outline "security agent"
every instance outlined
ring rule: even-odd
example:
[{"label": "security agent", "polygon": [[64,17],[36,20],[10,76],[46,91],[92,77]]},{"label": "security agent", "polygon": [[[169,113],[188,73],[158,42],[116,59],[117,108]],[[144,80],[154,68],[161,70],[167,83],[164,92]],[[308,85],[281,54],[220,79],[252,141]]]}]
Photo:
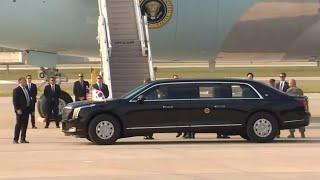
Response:
[{"label": "security agent", "polygon": [[47,106],[46,112],[47,112],[45,120],[46,120],[46,124],[45,128],[48,128],[50,124],[50,120],[53,119],[55,120],[57,129],[58,128],[60,128],[59,123],[58,112],[59,114],[59,98],[61,93],[61,89],[59,85],[56,84],[56,79],[55,77],[51,77],[49,80],[49,83],[46,87],[45,85],[44,94],[46,102],[46,108]]},{"label": "security agent", "polygon": [[103,83],[103,80],[101,75],[98,75],[96,81],[96,83],[92,85],[93,88],[97,90],[99,90],[104,93],[105,98],[108,98],[109,96],[109,92],[108,87],[107,85]]},{"label": "security agent", "polygon": [[28,90],[30,95],[31,101],[30,111],[31,119],[32,128],[34,129],[38,129],[37,128],[35,124],[35,105],[37,101],[37,85],[33,83],[32,82],[32,77],[31,75],[27,75],[26,78],[27,83],[26,87]]},{"label": "security agent", "polygon": [[280,72],[279,78],[280,76],[280,80],[277,84],[276,82],[276,88],[284,92],[286,92],[289,87],[289,85],[287,81],[286,80],[286,73],[282,72],[281,74]]},{"label": "security agent", "polygon": [[[282,72],[279,76],[280,80],[277,84],[276,82],[276,88],[281,91],[284,92],[286,92],[289,87],[289,85],[287,81],[286,80],[286,73]],[[276,137],[279,138],[280,138],[280,129]]]},{"label": "security agent", "polygon": [[89,91],[89,82],[84,80],[84,76],[81,72],[79,75],[78,73],[78,79],[79,77],[78,81],[74,82],[73,91],[73,92],[75,96],[75,101],[80,101],[87,100],[87,94]]},{"label": "security agent", "polygon": [[[296,84],[296,80],[295,79],[291,79],[289,82],[289,89],[287,90],[287,94],[293,95],[296,96],[302,96],[304,95],[303,91],[299,88],[298,88]],[[305,127],[300,127],[299,129],[301,136],[301,138],[305,138],[306,137],[305,134]],[[290,133],[288,137],[289,138],[295,138],[294,132],[295,134],[295,129],[290,129],[289,131]]]},{"label": "security agent", "polygon": [[19,86],[13,90],[13,103],[16,116],[16,123],[14,133],[14,138],[13,142],[14,144],[18,144],[19,137],[21,132],[21,139],[20,143],[29,143],[26,139],[26,135],[28,124],[28,117],[30,113],[31,99],[31,98],[27,89],[26,88],[27,83],[26,82],[26,78],[22,77],[18,79]]}]

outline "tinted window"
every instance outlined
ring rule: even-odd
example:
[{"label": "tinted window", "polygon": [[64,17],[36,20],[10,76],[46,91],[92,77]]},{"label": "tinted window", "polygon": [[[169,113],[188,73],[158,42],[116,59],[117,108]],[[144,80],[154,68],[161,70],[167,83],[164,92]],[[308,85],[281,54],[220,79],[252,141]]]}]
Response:
[{"label": "tinted window", "polygon": [[257,94],[252,88],[247,85],[241,84],[217,83],[214,83],[210,84],[200,84],[198,85],[199,89],[199,94],[200,98],[260,98]]},{"label": "tinted window", "polygon": [[199,98],[199,90],[197,87],[190,84],[176,84],[172,85],[160,85],[153,88],[149,90],[143,94],[145,96],[146,100],[150,100],[177,99],[188,99]]}]

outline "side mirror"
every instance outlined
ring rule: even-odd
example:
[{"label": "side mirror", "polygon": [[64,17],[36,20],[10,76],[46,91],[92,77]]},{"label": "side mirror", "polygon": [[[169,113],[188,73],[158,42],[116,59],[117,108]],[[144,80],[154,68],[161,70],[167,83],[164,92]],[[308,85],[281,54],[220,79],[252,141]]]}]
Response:
[{"label": "side mirror", "polygon": [[146,99],[145,96],[141,95],[137,98],[137,103],[142,104],[143,104]]}]

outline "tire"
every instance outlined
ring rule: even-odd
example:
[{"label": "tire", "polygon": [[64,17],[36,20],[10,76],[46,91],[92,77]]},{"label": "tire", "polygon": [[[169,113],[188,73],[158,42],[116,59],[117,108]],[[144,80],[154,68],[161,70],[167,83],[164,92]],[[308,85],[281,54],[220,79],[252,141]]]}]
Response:
[{"label": "tire", "polygon": [[278,123],[275,117],[269,113],[264,112],[260,112],[255,114],[250,117],[247,123],[247,131],[248,139],[251,141],[260,143],[264,143],[271,142],[275,138],[278,131]]},{"label": "tire", "polygon": [[92,141],[89,136],[88,134],[86,137],[86,139],[91,142],[92,142]]},{"label": "tire", "polygon": [[246,140],[250,140],[247,133],[246,132],[242,132],[240,135],[240,137]]},{"label": "tire", "polygon": [[44,95],[41,95],[39,100],[37,102],[37,106],[38,112],[41,118],[45,118],[46,116],[46,112],[45,107],[46,109],[45,104],[45,99]]},{"label": "tire", "polygon": [[[61,92],[59,100],[59,119],[61,119],[62,114],[62,110],[68,103],[72,103],[73,101],[72,97],[67,93],[65,91],[61,91]],[[39,101],[38,99],[37,107],[39,114],[41,118],[45,118],[47,116],[46,109],[46,99],[43,94],[42,96],[41,94]]]},{"label": "tire", "polygon": [[[89,125],[88,130],[89,139],[95,144],[102,145],[110,145],[115,143],[119,138],[121,134],[121,128],[120,124],[118,120],[112,116],[105,114],[101,114],[103,115],[99,115],[92,120]],[[101,128],[107,128],[106,132],[101,132]]]}]

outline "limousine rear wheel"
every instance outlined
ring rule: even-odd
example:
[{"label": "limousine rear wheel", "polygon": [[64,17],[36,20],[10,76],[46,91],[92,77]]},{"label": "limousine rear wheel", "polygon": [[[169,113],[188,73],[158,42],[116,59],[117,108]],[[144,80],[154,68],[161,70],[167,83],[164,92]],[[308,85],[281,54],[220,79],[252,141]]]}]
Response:
[{"label": "limousine rear wheel", "polygon": [[248,137],[251,141],[256,142],[263,143],[272,141],[275,138],[278,131],[278,123],[275,117],[269,113],[262,112],[252,115],[249,119],[247,125],[247,133]]},{"label": "limousine rear wheel", "polygon": [[121,130],[120,125],[118,120],[112,116],[103,114],[104,115],[99,115],[93,119],[90,123],[88,130],[89,138],[93,143],[100,145],[107,145],[114,144],[120,136],[121,132]]}]

